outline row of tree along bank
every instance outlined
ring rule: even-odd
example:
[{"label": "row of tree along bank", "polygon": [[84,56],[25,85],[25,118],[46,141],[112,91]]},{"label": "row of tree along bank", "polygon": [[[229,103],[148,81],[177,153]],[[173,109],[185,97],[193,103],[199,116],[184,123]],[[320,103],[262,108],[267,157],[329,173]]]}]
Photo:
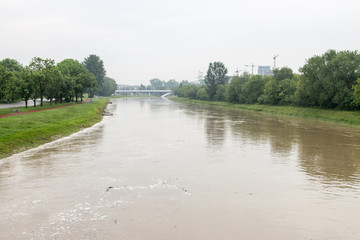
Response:
[{"label": "row of tree along bank", "polygon": [[260,112],[275,115],[289,116],[294,117],[308,119],[314,119],[338,124],[349,125],[360,127],[360,111],[347,111],[332,109],[325,109],[304,107],[288,106],[282,106],[254,104],[243,104],[233,103],[222,101],[205,101],[201,100],[178,97],[172,97],[172,101],[194,104],[199,104],[231,109],[238,110],[243,110]]},{"label": "row of tree along bank", "polygon": [[292,69],[286,67],[279,69],[275,69],[272,76],[251,75],[247,73],[232,78],[230,82],[227,76],[227,69],[222,62],[218,62],[210,63],[204,82],[206,84],[200,86],[192,84],[177,87],[173,90],[176,96],[193,99],[230,102],[231,103],[254,104],[283,105],[328,108],[334,108],[344,110],[360,110],[360,54],[356,51],[340,51],[330,50],[320,56],[314,56],[308,59],[304,65],[299,70],[301,74],[294,74]]},{"label": "row of tree along bank", "polygon": [[16,60],[7,58],[0,62],[0,100],[10,102],[8,101],[25,100],[27,108],[27,100],[33,100],[36,108],[36,99],[41,99],[41,107],[44,99],[49,99],[51,105],[54,98],[56,103],[64,101],[68,102],[73,101],[83,100],[84,93],[88,93],[88,97],[94,97],[95,94],[103,96],[110,96],[116,89],[117,85],[114,79],[107,77],[103,62],[97,55],[89,55],[81,64],[78,60],[70,59],[66,59],[56,64],[54,60],[50,59],[44,59],[37,57],[33,58],[28,66],[23,66]]}]

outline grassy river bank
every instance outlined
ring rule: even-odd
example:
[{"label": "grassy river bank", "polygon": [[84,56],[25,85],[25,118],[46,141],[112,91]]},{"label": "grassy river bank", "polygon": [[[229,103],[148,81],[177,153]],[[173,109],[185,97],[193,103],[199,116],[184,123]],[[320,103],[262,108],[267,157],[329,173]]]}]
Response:
[{"label": "grassy river bank", "polygon": [[[43,144],[69,135],[80,130],[91,126],[102,120],[102,114],[110,98],[96,99],[92,102],[81,104],[74,104],[70,106],[64,107],[38,112],[31,112],[24,114],[0,118],[0,159],[11,155],[20,152],[39,146]],[[30,108],[18,108],[19,112],[34,110],[39,108],[28,107]],[[1,114],[6,114],[8,110],[2,110]],[[49,108],[50,106],[45,107]]]},{"label": "grassy river bank", "polygon": [[226,102],[208,101],[195,100],[183,98],[176,97],[172,97],[171,100],[178,102],[190,103],[208,105],[226,108],[233,109],[254,111],[277,115],[289,116],[302,118],[313,119],[345,125],[349,125],[353,126],[360,127],[360,111],[346,111],[330,109],[309,108],[289,106],[271,106],[267,105],[247,104],[235,104]]}]

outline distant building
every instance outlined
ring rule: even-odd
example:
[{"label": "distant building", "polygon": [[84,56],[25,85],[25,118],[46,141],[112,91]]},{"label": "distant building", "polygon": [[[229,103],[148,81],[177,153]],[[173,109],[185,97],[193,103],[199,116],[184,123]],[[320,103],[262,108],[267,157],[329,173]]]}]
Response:
[{"label": "distant building", "polygon": [[271,66],[258,66],[258,75],[266,76],[270,76],[274,74],[273,73],[270,67]]},{"label": "distant building", "polygon": [[204,79],[203,72],[199,71],[198,74],[197,84],[204,85],[205,83],[204,84]]}]

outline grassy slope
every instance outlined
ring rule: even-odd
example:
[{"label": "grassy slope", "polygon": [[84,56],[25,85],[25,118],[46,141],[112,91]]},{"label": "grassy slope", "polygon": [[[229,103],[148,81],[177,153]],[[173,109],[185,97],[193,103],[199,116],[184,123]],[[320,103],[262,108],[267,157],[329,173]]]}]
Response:
[{"label": "grassy slope", "polygon": [[[15,153],[23,151],[71,134],[84,128],[89,127],[98,122],[102,119],[102,113],[107,104],[108,99],[100,99],[90,103],[82,104],[39,112],[29,113],[21,115],[0,118],[0,159],[11,155]],[[34,110],[34,108],[29,108],[26,110]]]},{"label": "grassy slope", "polygon": [[193,100],[183,98],[173,97],[172,100],[179,102],[183,102],[210,105],[229,108],[233,109],[246,110],[256,111],[273,114],[280,115],[291,116],[303,118],[316,119],[324,121],[331,122],[360,127],[360,111],[347,111],[333,110],[312,108],[308,108],[288,106],[274,106],[251,104],[235,104],[224,102],[207,101]]}]

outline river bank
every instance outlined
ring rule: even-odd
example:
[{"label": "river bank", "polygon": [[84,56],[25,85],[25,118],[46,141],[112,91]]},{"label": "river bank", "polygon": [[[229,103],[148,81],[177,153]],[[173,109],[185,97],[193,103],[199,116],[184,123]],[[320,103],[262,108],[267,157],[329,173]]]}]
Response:
[{"label": "river bank", "polygon": [[268,105],[248,104],[235,104],[226,102],[208,101],[195,100],[191,99],[176,97],[171,97],[171,100],[178,102],[182,102],[215,106],[225,108],[253,111],[261,112],[269,114],[287,116],[310,119],[314,119],[338,124],[355,126],[360,128],[360,111],[346,111],[330,109],[308,108],[292,106],[272,106]]},{"label": "river bank", "polygon": [[69,135],[80,130],[91,126],[102,120],[102,114],[110,98],[105,98],[103,99],[98,99],[90,103],[73,105],[68,107],[52,109],[47,111],[36,112],[32,112],[20,115],[12,116],[4,118],[0,118],[0,127],[1,131],[0,136],[0,159],[11,155],[20,152],[27,150]]},{"label": "river bank", "polygon": [[204,239],[208,240],[229,239],[292,239],[303,240],[316,239],[345,240],[360,239],[360,230],[358,226],[360,187],[360,148],[360,131],[355,128],[296,118],[273,116],[250,111],[241,111],[196,104],[181,104],[162,98],[130,98],[126,99],[112,99],[105,111],[112,117],[104,117],[102,121],[94,126],[62,139],[0,161],[0,239],[131,239],[135,240],[172,239]]}]

